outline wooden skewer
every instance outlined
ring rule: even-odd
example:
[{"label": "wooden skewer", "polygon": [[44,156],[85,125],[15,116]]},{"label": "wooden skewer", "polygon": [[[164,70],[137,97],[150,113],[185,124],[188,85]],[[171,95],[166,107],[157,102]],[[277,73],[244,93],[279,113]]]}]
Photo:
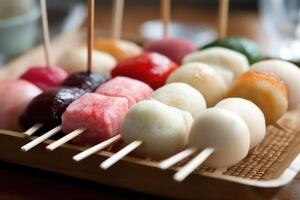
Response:
[{"label": "wooden skewer", "polygon": [[290,130],[288,128],[283,126],[277,121],[273,124],[271,125],[274,126],[276,128],[281,129],[279,130],[287,132]]},{"label": "wooden skewer", "polygon": [[87,129],[83,128],[80,128],[78,129],[77,129],[73,131],[65,136],[54,142],[47,146],[46,149],[52,151],[59,147],[60,146],[71,140],[76,137],[82,133]]},{"label": "wooden skewer", "polygon": [[219,0],[219,24],[218,26],[219,38],[225,38],[227,34],[228,18],[229,4],[229,0]]},{"label": "wooden skewer", "polygon": [[40,129],[43,125],[44,124],[38,123],[34,125],[26,131],[23,133],[27,136],[30,136]]},{"label": "wooden skewer", "polygon": [[163,25],[163,37],[167,38],[168,36],[168,26],[170,19],[170,9],[171,7],[170,0],[161,0],[161,17]]},{"label": "wooden skewer", "polygon": [[105,160],[105,161],[100,164],[100,167],[105,170],[107,169],[117,162],[123,158],[138,147],[142,144],[142,141],[134,141],[119,151],[109,158]]},{"label": "wooden skewer", "polygon": [[50,46],[50,40],[49,33],[48,20],[47,13],[46,0],[40,0],[41,11],[42,15],[42,23],[43,31],[44,45],[44,50],[45,56],[46,66],[50,66],[51,64]]},{"label": "wooden skewer", "polygon": [[194,153],[196,152],[196,148],[188,148],[190,149],[186,149],[178,153],[171,157],[167,158],[167,159],[162,161],[159,163],[159,167],[164,170],[169,168],[176,164],[177,163],[188,157]]},{"label": "wooden skewer", "polygon": [[[87,60],[87,71],[90,72],[92,71],[92,55],[94,39],[94,14],[95,4],[95,0],[88,0],[88,19],[87,38],[87,44],[88,48],[87,55],[88,59]],[[47,146],[46,149],[52,151],[81,134],[82,133],[87,129],[84,128],[80,128],[72,132],[60,139]]]},{"label": "wooden skewer", "polygon": [[189,175],[198,167],[216,150],[212,148],[206,148],[201,152],[194,158],[178,171],[173,177],[175,181],[181,182]]},{"label": "wooden skewer", "polygon": [[[40,6],[42,18],[42,24],[43,38],[43,42],[45,61],[46,66],[50,66],[52,62],[50,48],[51,50],[50,43],[49,29],[47,11],[46,0],[40,0]],[[25,135],[30,136],[40,129],[43,125],[44,124],[38,123],[34,125],[26,131],[24,133]]]},{"label": "wooden skewer", "polygon": [[293,130],[297,129],[299,122],[300,117],[299,113],[300,109],[300,105],[297,109],[288,112],[284,115],[278,120],[276,122],[273,126],[287,132],[289,132]]},{"label": "wooden skewer", "polygon": [[[43,37],[44,41],[43,39],[44,46],[43,44],[44,50],[45,62],[46,66],[50,66],[51,65],[51,61],[50,40],[49,31],[48,20],[47,11],[46,0],[40,0],[40,6],[42,18],[42,23]],[[38,123],[34,125],[26,131],[23,133],[28,136],[29,136],[33,134],[43,126],[43,124],[39,123]]]},{"label": "wooden skewer", "polygon": [[73,156],[73,160],[78,162],[86,158],[91,155],[100,151],[116,142],[121,139],[121,135],[117,135],[113,137],[92,147],[80,153]]},{"label": "wooden skewer", "polygon": [[62,127],[60,126],[58,126],[56,127],[44,134],[33,140],[25,145],[21,147],[21,150],[26,152],[27,151],[31,149],[39,144],[43,142],[49,138],[62,130]]},{"label": "wooden skewer", "polygon": [[88,0],[88,19],[87,36],[87,41],[88,53],[87,51],[88,56],[87,71],[90,72],[92,71],[92,54],[94,42],[94,10],[95,5],[94,0]]},{"label": "wooden skewer", "polygon": [[113,3],[113,10],[112,27],[112,34],[111,36],[113,40],[119,40],[121,38],[122,28],[123,13],[124,7],[124,0],[114,0]]},{"label": "wooden skewer", "polygon": [[213,173],[213,174],[218,175],[219,175],[219,176],[223,174],[227,169],[225,166],[224,168],[220,168],[216,169],[215,170]]}]

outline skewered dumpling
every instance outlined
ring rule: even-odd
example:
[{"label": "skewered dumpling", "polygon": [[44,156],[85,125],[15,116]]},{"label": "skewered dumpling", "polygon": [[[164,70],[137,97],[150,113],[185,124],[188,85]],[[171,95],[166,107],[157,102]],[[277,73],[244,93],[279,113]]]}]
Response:
[{"label": "skewered dumpling", "polygon": [[125,115],[128,110],[128,102],[125,98],[121,97],[111,97],[102,95],[95,93],[87,93],[81,97],[70,104],[62,116],[62,125],[64,133],[69,133],[79,128],[86,128],[86,131],[77,137],[72,140],[75,143],[83,145],[94,145],[110,138],[117,134],[119,134],[120,126]]},{"label": "skewered dumpling", "polygon": [[217,168],[228,167],[236,164],[242,160],[248,154],[250,143],[250,136],[248,127],[244,120],[236,114],[230,111],[224,109],[213,107],[215,108],[210,108],[200,113],[195,120],[191,129],[188,144],[189,147],[197,147],[201,149],[210,148],[215,148],[213,154],[205,161],[205,165],[213,168]]},{"label": "skewered dumpling", "polygon": [[138,103],[131,108],[126,115],[121,128],[121,134],[123,139],[127,144],[137,140],[143,142],[141,146],[137,149],[137,153],[144,156],[148,156],[153,159],[161,159],[166,158],[182,150],[186,145],[188,134],[190,129],[189,125],[191,124],[192,118],[188,112],[183,115],[181,110],[166,105],[154,100],[147,100]]},{"label": "skewered dumpling", "polygon": [[287,111],[288,103],[287,96],[288,98],[288,92],[286,86],[280,80],[273,76],[269,74],[252,71],[250,71],[243,74],[234,81],[228,93],[228,97],[238,97],[246,99],[251,101],[254,103],[263,111],[267,124],[273,124]]},{"label": "skewered dumpling", "polygon": [[202,63],[187,63],[180,67],[171,74],[167,80],[167,83],[180,82],[186,83],[190,85],[200,92],[204,97],[206,101],[208,107],[215,105],[220,100],[225,97],[227,90],[227,86],[224,80],[214,69],[207,65]]},{"label": "skewered dumpling", "polygon": [[243,73],[249,69],[249,64],[247,58],[242,54],[238,52],[228,49],[220,47],[214,47],[202,50],[186,55],[183,60],[183,63],[197,62],[201,62],[209,65],[212,67],[222,75],[225,80],[227,84],[230,84],[234,78]]},{"label": "skewered dumpling", "polygon": [[202,47],[201,48],[201,49],[205,49],[213,47],[221,47],[233,50],[238,52],[246,56],[250,64],[252,64],[259,61],[263,59],[263,55],[261,50],[259,46],[253,41],[245,38],[237,37],[228,37],[224,38],[219,38],[216,40]]},{"label": "skewered dumpling", "polygon": [[29,128],[35,124],[40,123],[48,125],[51,127],[57,126],[57,125],[61,124],[61,117],[63,113],[64,113],[66,109],[71,103],[79,98],[87,92],[82,89],[74,87],[70,87],[66,88],[58,88],[44,92],[34,98],[28,105],[23,113],[20,118],[20,123],[25,129]]},{"label": "skewered dumpling", "polygon": [[39,95],[42,91],[37,87],[31,83],[27,81],[23,80],[5,80],[0,82],[0,101],[1,105],[0,112],[0,129],[6,129],[16,131],[22,130],[19,124],[19,118],[22,114],[26,108],[28,104],[32,101],[32,99]]},{"label": "skewered dumpling", "polygon": [[184,56],[197,50],[193,42],[190,41],[183,38],[161,38],[163,39],[152,40],[145,44],[144,49],[145,51],[152,52],[157,52],[162,54],[166,56],[175,62],[179,64],[181,64],[182,60]]},{"label": "skewered dumpling", "polygon": [[68,75],[66,71],[59,67],[49,66],[34,66],[27,70],[20,78],[21,79],[28,81],[32,83],[38,87],[43,91],[47,91],[59,86],[67,77]]},{"label": "skewered dumpling", "polygon": [[78,72],[70,74],[66,79],[65,79],[61,85],[63,87],[77,87],[86,91],[91,92],[95,91],[98,87],[104,83],[109,80],[110,77],[109,74],[105,73],[98,73],[90,72],[92,73],[86,72]]},{"label": "skewered dumpling", "polygon": [[289,102],[288,109],[296,109],[298,105],[299,107],[300,101],[300,94],[299,90],[300,82],[300,69],[295,65],[289,62],[284,61],[280,60],[265,60],[267,61],[263,61],[255,63],[251,68],[252,70],[262,72],[269,73],[275,76],[276,76],[284,82],[287,87],[288,91],[288,96]]},{"label": "skewered dumpling", "polygon": [[[79,72],[82,71],[86,71],[87,67],[87,48],[83,47],[76,47],[78,48],[74,48],[67,51],[60,57],[58,61],[58,65],[69,73]],[[116,59],[111,56],[111,55],[101,51],[93,50],[92,63],[92,72],[108,73],[115,67],[117,63]]]},{"label": "skewered dumpling", "polygon": [[170,106],[176,107],[177,108],[191,113],[193,117],[195,117],[202,111],[206,109],[206,103],[204,98],[201,93],[194,88],[189,85],[185,83],[170,83],[158,89],[153,93],[152,98]]},{"label": "skewered dumpling", "polygon": [[153,92],[152,88],[146,84],[138,80],[133,79],[131,78],[119,76],[114,78],[100,86],[95,92],[103,95],[115,97],[122,97],[127,99],[129,107],[140,101],[149,99],[151,96]]},{"label": "skewered dumpling", "polygon": [[235,113],[241,117],[246,123],[249,129],[250,133],[250,148],[252,148],[259,144],[264,138],[266,133],[266,128],[264,115],[262,111],[253,103],[252,102],[245,99],[239,98],[228,98],[219,102],[216,106],[216,107],[228,110]]},{"label": "skewered dumpling", "polygon": [[142,49],[136,44],[130,41],[124,40],[118,40],[110,39],[99,38],[95,39],[95,47],[97,50],[105,52],[113,56],[118,62],[130,57],[136,56],[142,53]]},{"label": "skewered dumpling", "polygon": [[161,54],[153,52],[145,52],[141,54],[124,60],[118,63],[118,65],[113,69],[111,73],[112,77],[121,76],[129,77],[135,79],[139,80],[147,84],[154,89],[156,89],[164,85],[165,85],[166,80],[171,73],[177,69],[177,64],[172,61],[167,57]]}]

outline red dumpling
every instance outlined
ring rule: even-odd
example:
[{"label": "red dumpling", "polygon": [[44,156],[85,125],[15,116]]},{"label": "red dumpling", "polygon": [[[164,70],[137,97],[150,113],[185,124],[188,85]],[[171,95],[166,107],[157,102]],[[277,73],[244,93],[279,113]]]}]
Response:
[{"label": "red dumpling", "polygon": [[133,79],[125,77],[116,77],[105,83],[99,87],[95,92],[104,95],[115,97],[123,97],[127,99],[130,107],[134,104],[140,101],[145,100],[150,98],[153,92],[153,90],[146,84],[140,81]]},{"label": "red dumpling", "polygon": [[98,94],[94,93],[87,93],[69,105],[67,109],[64,113],[62,117],[62,125],[64,133],[69,133],[79,128],[84,128],[88,129],[77,137],[73,139],[73,142],[83,145],[93,145],[103,141],[112,137],[115,135],[119,134],[120,127],[123,120],[128,110],[128,102],[126,98],[118,97],[111,97]]},{"label": "red dumpling", "polygon": [[20,78],[28,81],[32,83],[44,91],[47,91],[59,86],[66,78],[68,75],[66,71],[61,68],[51,66],[53,67],[33,67],[26,71]]},{"label": "red dumpling", "polygon": [[197,50],[196,46],[190,41],[183,38],[162,38],[164,39],[153,40],[145,44],[144,50],[148,52],[157,52],[162,54],[166,56],[175,62],[179,64],[181,64],[184,56]]},{"label": "red dumpling", "polygon": [[165,56],[158,53],[150,52],[146,52],[142,54],[134,57],[128,58],[122,61],[113,69],[111,73],[112,77],[120,76],[124,76],[139,80],[149,85],[154,89],[156,89],[164,85],[169,75],[177,68],[177,64],[175,63]]}]

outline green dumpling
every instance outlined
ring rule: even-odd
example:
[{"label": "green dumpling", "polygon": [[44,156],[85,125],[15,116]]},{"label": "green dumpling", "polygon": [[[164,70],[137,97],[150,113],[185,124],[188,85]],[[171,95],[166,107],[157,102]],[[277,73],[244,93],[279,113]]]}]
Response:
[{"label": "green dumpling", "polygon": [[213,47],[221,47],[231,49],[241,53],[245,55],[247,58],[250,64],[252,64],[259,61],[263,59],[262,53],[258,45],[254,42],[248,39],[241,38],[237,37],[227,37],[229,38],[222,39],[218,39],[206,45],[201,48],[202,49]]}]

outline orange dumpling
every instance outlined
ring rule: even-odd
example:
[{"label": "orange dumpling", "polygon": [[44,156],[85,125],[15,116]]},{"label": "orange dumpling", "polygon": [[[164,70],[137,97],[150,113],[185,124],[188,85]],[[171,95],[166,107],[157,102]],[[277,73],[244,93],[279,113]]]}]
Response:
[{"label": "orange dumpling", "polygon": [[248,71],[237,78],[233,83],[228,92],[228,97],[238,97],[246,99],[251,101],[257,105],[263,112],[265,116],[267,124],[273,124],[287,111],[288,105],[288,94],[287,89],[283,82],[273,76],[269,74],[258,72]]},{"label": "orange dumpling", "polygon": [[136,44],[132,42],[124,40],[116,40],[110,39],[96,38],[95,41],[94,45],[97,50],[105,52],[112,55],[118,61],[120,61],[129,57],[132,57],[140,54],[142,51],[141,47],[140,47]]}]

